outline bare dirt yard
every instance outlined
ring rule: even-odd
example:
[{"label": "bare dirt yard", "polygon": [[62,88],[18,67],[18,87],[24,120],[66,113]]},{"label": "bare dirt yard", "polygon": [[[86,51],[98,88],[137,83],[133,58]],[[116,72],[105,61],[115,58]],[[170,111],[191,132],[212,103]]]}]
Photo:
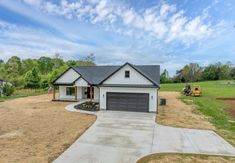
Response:
[{"label": "bare dirt yard", "polygon": [[51,102],[51,95],[42,95],[38,96],[34,96],[15,99],[0,103],[0,163],[23,163],[30,162],[39,163],[50,162],[60,155],[68,147],[95,121],[96,117],[91,115],[76,113],[72,113],[65,110],[65,106],[69,104],[68,102]]},{"label": "bare dirt yard", "polygon": [[167,102],[167,106],[159,106],[158,114],[157,115],[156,119],[157,123],[164,125],[172,126],[177,127],[189,128],[202,129],[206,129],[215,130],[215,127],[198,111],[192,105],[188,105],[183,102],[179,99],[177,99],[181,96],[179,92],[160,92],[159,97],[164,98],[166,98]]}]

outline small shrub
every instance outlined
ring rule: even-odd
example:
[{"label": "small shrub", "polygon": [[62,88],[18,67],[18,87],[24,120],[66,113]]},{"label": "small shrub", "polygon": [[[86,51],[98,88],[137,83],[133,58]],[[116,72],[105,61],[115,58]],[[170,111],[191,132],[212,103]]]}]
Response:
[{"label": "small shrub", "polygon": [[9,96],[13,94],[14,92],[14,86],[8,83],[7,83],[3,85],[3,93],[5,96]]}]

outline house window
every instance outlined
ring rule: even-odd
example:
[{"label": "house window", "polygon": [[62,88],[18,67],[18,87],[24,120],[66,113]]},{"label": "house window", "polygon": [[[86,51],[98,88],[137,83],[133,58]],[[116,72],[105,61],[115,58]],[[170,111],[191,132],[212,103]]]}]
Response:
[{"label": "house window", "polygon": [[74,96],[75,94],[75,88],[73,87],[66,87],[66,95],[69,96]]},{"label": "house window", "polygon": [[130,71],[125,71],[125,78],[129,78],[130,76]]}]

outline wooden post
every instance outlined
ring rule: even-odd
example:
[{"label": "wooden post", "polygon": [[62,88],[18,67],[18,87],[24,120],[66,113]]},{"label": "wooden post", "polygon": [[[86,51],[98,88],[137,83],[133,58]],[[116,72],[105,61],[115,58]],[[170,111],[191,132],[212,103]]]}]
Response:
[{"label": "wooden post", "polygon": [[75,86],[75,99],[77,102],[77,86]]},{"label": "wooden post", "polygon": [[53,86],[53,100],[55,100],[56,93],[55,86]]},{"label": "wooden post", "polygon": [[90,97],[90,101],[92,101],[92,94],[93,96],[92,90],[92,86],[90,86],[90,93],[89,91]]}]

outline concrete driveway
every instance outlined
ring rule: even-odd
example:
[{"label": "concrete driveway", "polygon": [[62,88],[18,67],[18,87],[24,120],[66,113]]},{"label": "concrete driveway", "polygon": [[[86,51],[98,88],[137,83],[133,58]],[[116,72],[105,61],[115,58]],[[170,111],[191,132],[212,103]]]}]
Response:
[{"label": "concrete driveway", "polygon": [[85,162],[94,163],[128,163],[133,162],[146,155],[153,153],[171,152],[194,153],[206,154],[227,155],[231,155],[235,156],[235,148],[228,143],[214,132],[205,130],[186,129],[176,128],[158,125],[155,122],[155,114],[151,113],[121,112],[109,111],[101,111],[97,113],[98,118],[96,122],[73,144],[60,156],[53,163],[75,163],[80,162],[87,163]]}]

